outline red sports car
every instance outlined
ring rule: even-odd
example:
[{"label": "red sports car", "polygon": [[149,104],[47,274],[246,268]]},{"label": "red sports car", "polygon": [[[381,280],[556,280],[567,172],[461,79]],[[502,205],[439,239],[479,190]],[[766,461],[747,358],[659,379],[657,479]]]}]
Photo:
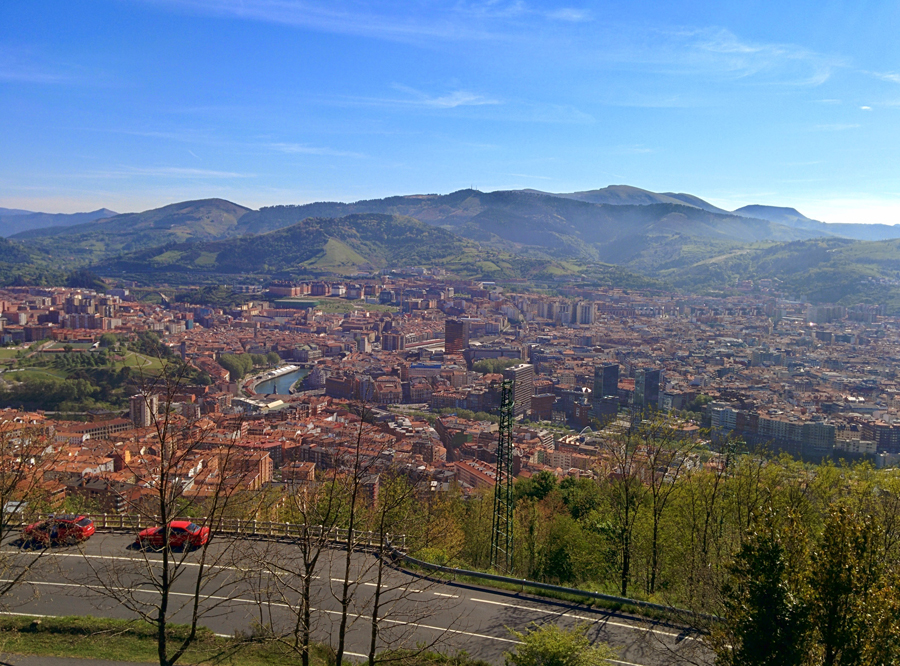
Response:
[{"label": "red sports car", "polygon": [[84,541],[96,532],[93,520],[82,515],[64,514],[52,516],[41,522],[29,525],[23,530],[23,540],[27,542],[38,543],[46,545],[64,544],[71,545]]},{"label": "red sports car", "polygon": [[[197,548],[206,544],[209,539],[210,531],[206,526],[201,527],[189,521],[170,521],[169,528],[168,548]],[[160,549],[165,546],[165,526],[159,526],[145,529],[139,533],[136,544],[142,548],[153,548]]]}]

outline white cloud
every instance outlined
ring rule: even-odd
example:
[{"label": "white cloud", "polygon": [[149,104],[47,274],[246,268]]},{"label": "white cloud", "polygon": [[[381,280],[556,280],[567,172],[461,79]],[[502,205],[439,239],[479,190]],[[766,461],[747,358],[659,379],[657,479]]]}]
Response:
[{"label": "white cloud", "polygon": [[812,129],[816,131],[842,131],[859,128],[860,124],[844,123],[834,123],[832,124],[821,124],[813,126]]},{"label": "white cloud", "polygon": [[[549,10],[532,7],[521,0],[438,0],[400,5],[386,1],[341,0],[143,0],[150,3],[198,13],[283,24],[306,29],[342,34],[363,35],[375,39],[413,43],[430,49],[449,42],[478,41],[502,49],[510,48],[522,57],[549,59],[596,68],[618,63],[642,66],[660,73],[752,79],[763,83],[791,85],[819,85],[828,79],[834,69],[847,65],[842,59],[793,44],[757,42],[743,39],[722,27],[648,28],[646,24],[623,24],[610,21],[595,21],[588,10],[568,6]],[[548,19],[557,23],[557,30],[545,30]],[[583,29],[580,24],[591,24],[591,30]]]},{"label": "white cloud", "polygon": [[424,105],[439,108],[454,108],[460,106],[470,106],[495,105],[501,103],[497,100],[493,99],[465,91],[455,91],[449,94],[437,97],[423,99],[419,102]]},{"label": "white cloud", "polygon": [[547,13],[547,17],[556,20],[570,22],[584,22],[592,20],[591,16],[587,11],[573,8],[562,8]]},{"label": "white cloud", "polygon": [[894,83],[900,83],[900,73],[888,72],[869,72],[874,76],[882,80]]},{"label": "white cloud", "polygon": [[14,49],[0,46],[0,81],[43,84],[61,84],[72,83],[75,79],[71,74],[63,72],[61,68],[53,66],[40,62],[30,50]]},{"label": "white cloud", "polygon": [[189,0],[145,0],[153,4],[166,5],[189,11],[219,16],[226,16],[287,25],[342,34],[364,35],[380,39],[421,43],[432,40],[483,39],[499,39],[501,35],[481,27],[482,21],[470,20],[509,17],[520,13],[521,2],[504,5],[495,2],[451,5],[442,9],[433,7],[425,16],[417,15],[407,7],[400,13],[394,5],[383,5],[381,9],[377,4],[346,0]]},{"label": "white cloud", "polygon": [[435,108],[453,108],[461,106],[472,106],[495,105],[500,104],[499,100],[491,98],[464,90],[457,90],[443,95],[435,96],[401,84],[394,84],[393,88],[401,92],[407,93],[410,97],[409,99],[387,100],[406,105],[414,105]]},{"label": "white cloud", "polygon": [[844,65],[843,60],[837,57],[824,55],[793,44],[766,43],[743,40],[729,30],[720,28],[707,28],[683,32],[683,60],[698,66],[704,66],[740,78],[754,78],[768,83],[817,86],[827,81],[833,70]]},{"label": "white cloud", "polygon": [[304,144],[292,143],[272,143],[267,146],[276,151],[288,154],[300,154],[341,157],[366,158],[365,154],[354,152],[337,150],[325,147],[312,146]]},{"label": "white cloud", "polygon": [[129,178],[135,176],[140,176],[166,178],[224,179],[254,178],[256,174],[245,174],[234,172],[203,169],[175,167],[126,167],[104,171],[89,171],[53,176],[58,177],[80,179],[90,179],[95,178],[104,179]]},{"label": "white cloud", "polygon": [[862,110],[871,111],[873,107],[864,105],[859,107],[861,111]]},{"label": "white cloud", "polygon": [[547,176],[535,175],[516,173],[507,173],[506,175],[515,177],[520,178],[531,179],[548,180],[546,181],[555,180],[552,178]]}]

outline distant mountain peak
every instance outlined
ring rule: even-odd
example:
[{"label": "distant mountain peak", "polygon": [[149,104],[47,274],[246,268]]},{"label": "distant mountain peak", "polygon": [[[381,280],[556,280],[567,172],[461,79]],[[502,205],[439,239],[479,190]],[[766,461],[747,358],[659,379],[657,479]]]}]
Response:
[{"label": "distant mountain peak", "polygon": [[788,218],[793,219],[814,221],[804,215],[792,207],[771,206],[767,205],[751,204],[732,211],[736,214],[747,217],[755,217],[780,222]]}]

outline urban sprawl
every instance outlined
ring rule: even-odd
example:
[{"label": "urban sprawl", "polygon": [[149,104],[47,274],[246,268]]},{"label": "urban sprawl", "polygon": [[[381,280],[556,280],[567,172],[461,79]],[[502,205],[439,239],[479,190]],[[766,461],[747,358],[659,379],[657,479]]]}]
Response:
[{"label": "urban sprawl", "polygon": [[[216,451],[226,442],[235,443],[240,453],[240,483],[249,490],[311,482],[317,470],[333,469],[351,439],[361,402],[375,428],[365,436],[384,466],[405,467],[436,491],[456,487],[476,490],[494,485],[498,434],[495,420],[503,379],[515,380],[514,472],[524,478],[545,470],[557,475],[596,478],[603,473],[603,442],[611,430],[645,419],[662,419],[676,436],[704,436],[710,441],[711,465],[726,441],[740,441],[816,462],[830,458],[869,459],[880,468],[900,463],[896,361],[900,358],[900,321],[877,306],[817,306],[785,299],[768,283],[743,283],[741,295],[717,298],[663,295],[610,288],[561,287],[548,296],[508,284],[458,280],[425,269],[354,281],[278,282],[232,288],[250,300],[231,308],[137,301],[126,284],[100,294],[86,289],[15,287],[0,291],[0,341],[28,355],[99,354],[101,337],[112,332],[121,343],[149,330],[205,382],[185,383],[167,394],[140,386],[136,372],[128,411],[92,410],[71,421],[42,411],[7,408],[0,413],[5,434],[36,428],[62,452],[42,472],[47,491],[56,498],[83,497],[107,512],[128,512],[151,488],[159,453],[158,417],[163,412],[203,430],[204,445],[197,448],[185,473],[185,492],[202,496],[216,470]],[[226,355],[278,355],[272,366],[236,378],[220,361]],[[261,390],[277,376],[297,377],[291,388],[276,393]],[[6,355],[0,381],[15,381],[15,358]],[[378,474],[366,478],[370,493],[377,493]]]}]

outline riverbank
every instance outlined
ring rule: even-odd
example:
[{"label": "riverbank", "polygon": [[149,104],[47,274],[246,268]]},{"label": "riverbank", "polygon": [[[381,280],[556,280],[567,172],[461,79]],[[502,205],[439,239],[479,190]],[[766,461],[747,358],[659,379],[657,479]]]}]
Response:
[{"label": "riverbank", "polygon": [[249,387],[255,395],[267,395],[271,394],[286,395],[290,393],[294,385],[309,373],[309,368],[299,364],[289,364],[269,373],[255,377]]}]

